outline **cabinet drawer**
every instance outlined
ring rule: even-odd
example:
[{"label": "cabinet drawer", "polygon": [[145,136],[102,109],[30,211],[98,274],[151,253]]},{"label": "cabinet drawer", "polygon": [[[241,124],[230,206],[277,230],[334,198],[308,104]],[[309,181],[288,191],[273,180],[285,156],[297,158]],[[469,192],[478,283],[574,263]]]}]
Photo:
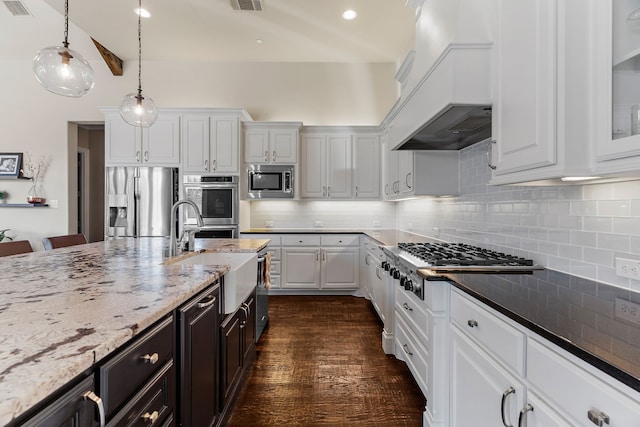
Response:
[{"label": "cabinet drawer", "polygon": [[283,235],[282,238],[282,246],[311,246],[320,247],[320,235]]},{"label": "cabinet drawer", "polygon": [[[607,414],[610,418],[610,423],[605,425],[612,427],[637,426],[640,419],[640,401],[632,398],[570,360],[573,356],[559,352],[530,337],[527,348],[527,378],[534,389],[548,401],[552,403],[553,408],[569,418],[574,425],[588,426],[593,425],[588,418],[588,411],[596,410]],[[587,369],[597,369],[585,364]],[[634,392],[634,397],[638,397],[638,393]]]},{"label": "cabinet drawer", "polygon": [[426,349],[415,336],[405,322],[402,317],[398,317],[395,330],[396,334],[396,355],[399,355],[408,365],[415,379],[425,396],[428,396],[428,385],[429,381],[428,374],[429,370],[428,363],[428,352]]},{"label": "cabinet drawer", "polygon": [[359,246],[359,235],[345,235],[341,234],[339,235],[321,235],[321,246]]},{"label": "cabinet drawer", "polygon": [[272,263],[273,263],[274,260],[280,260],[281,258],[281,251],[280,247],[274,248],[270,247],[269,246],[267,251],[270,255]]},{"label": "cabinet drawer", "polygon": [[428,315],[420,300],[412,293],[407,292],[400,286],[395,287],[396,312],[398,313],[398,317],[403,317],[405,321],[412,329],[414,333],[421,341],[424,346],[429,346],[428,338],[429,328],[430,328]]},{"label": "cabinet drawer", "polygon": [[281,286],[281,276],[279,275],[272,275],[271,278],[271,288],[280,288]]},{"label": "cabinet drawer", "polygon": [[135,397],[128,401],[125,407],[112,419],[107,424],[108,427],[125,425],[129,427],[142,427],[152,425],[166,425],[171,423],[175,416],[174,411],[174,403],[176,400],[176,391],[175,368],[172,362],[168,362],[160,371]]},{"label": "cabinet drawer", "polygon": [[516,372],[522,375],[524,367],[524,334],[473,301],[460,294],[458,290],[453,290],[451,298],[451,320],[467,335],[478,342],[491,354],[511,367]]},{"label": "cabinet drawer", "polygon": [[168,362],[173,360],[175,338],[173,316],[161,322],[143,335],[129,347],[99,368],[99,383],[100,395],[103,400],[107,419],[118,410],[124,404],[155,374]]},{"label": "cabinet drawer", "polygon": [[281,274],[281,261],[277,260],[271,262],[270,271],[271,275],[277,275]]}]

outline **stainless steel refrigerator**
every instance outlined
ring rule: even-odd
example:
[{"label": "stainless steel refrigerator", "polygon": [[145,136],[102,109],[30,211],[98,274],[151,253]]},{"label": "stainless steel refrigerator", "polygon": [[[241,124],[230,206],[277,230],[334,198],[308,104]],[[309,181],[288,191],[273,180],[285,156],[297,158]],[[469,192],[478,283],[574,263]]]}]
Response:
[{"label": "stainless steel refrigerator", "polygon": [[170,236],[170,214],[172,205],[178,200],[179,190],[178,168],[154,167],[106,167],[106,208],[105,237],[151,237]]}]

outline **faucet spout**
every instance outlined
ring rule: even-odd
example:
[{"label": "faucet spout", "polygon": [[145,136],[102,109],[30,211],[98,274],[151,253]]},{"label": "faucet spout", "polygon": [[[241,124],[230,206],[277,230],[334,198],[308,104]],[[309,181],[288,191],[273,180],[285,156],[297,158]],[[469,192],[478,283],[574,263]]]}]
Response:
[{"label": "faucet spout", "polygon": [[177,212],[180,205],[185,204],[191,206],[194,210],[196,214],[196,218],[199,228],[205,225],[198,207],[193,201],[189,200],[179,200],[175,202],[171,209],[170,228],[169,257],[177,256],[176,222]]}]

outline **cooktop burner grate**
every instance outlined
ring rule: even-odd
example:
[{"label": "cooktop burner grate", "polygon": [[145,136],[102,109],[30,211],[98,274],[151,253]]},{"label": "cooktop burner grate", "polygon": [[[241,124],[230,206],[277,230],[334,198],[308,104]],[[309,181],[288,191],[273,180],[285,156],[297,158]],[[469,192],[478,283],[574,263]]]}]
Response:
[{"label": "cooktop burner grate", "polygon": [[471,245],[459,243],[399,243],[398,248],[416,257],[430,265],[437,266],[529,266],[534,266],[533,260],[523,258],[491,250],[481,248]]}]

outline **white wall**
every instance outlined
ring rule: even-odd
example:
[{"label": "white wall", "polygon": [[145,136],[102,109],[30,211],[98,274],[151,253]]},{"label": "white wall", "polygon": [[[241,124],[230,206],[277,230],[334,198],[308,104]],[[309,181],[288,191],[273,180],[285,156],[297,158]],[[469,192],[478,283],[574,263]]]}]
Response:
[{"label": "white wall", "polygon": [[[311,125],[342,124],[361,125],[378,125],[397,97],[397,87],[394,78],[395,64],[231,63],[143,63],[143,92],[154,99],[159,107],[245,107],[255,120],[299,120]],[[91,62],[95,72],[95,88],[83,98],[66,98],[47,92],[36,81],[31,70],[31,62],[22,60],[0,60],[0,152],[30,152],[35,157],[46,155],[51,161],[43,182],[47,200],[59,200],[59,209],[4,209],[0,211],[0,229],[11,228],[10,235],[20,239],[30,239],[36,249],[41,248],[40,239],[44,236],[73,232],[74,215],[73,200],[69,200],[75,189],[74,177],[66,172],[74,167],[67,154],[70,150],[75,153],[74,139],[67,131],[68,122],[100,122],[104,119],[98,107],[119,105],[122,96],[137,89],[137,62],[125,64],[125,76],[113,77],[103,62]],[[29,182],[0,181],[0,190],[9,192],[8,203],[25,203]]]},{"label": "white wall", "polygon": [[[398,228],[449,241],[464,242],[532,258],[545,267],[635,290],[640,292],[640,281],[616,277],[614,258],[621,257],[640,260],[640,181],[567,187],[551,187],[487,186],[491,173],[486,164],[486,142],[462,150],[461,155],[461,196],[450,199],[422,199],[397,203]],[[439,235],[435,235],[433,227],[439,228]]]}]

